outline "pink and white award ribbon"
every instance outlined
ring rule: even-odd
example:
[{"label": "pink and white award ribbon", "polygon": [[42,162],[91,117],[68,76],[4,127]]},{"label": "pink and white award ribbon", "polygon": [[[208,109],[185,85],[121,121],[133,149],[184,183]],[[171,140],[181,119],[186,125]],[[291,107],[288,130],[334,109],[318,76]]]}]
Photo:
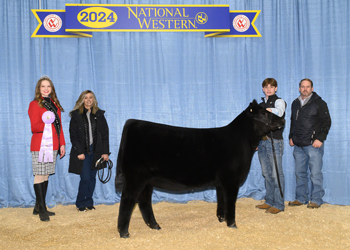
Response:
[{"label": "pink and white award ribbon", "polygon": [[38,162],[42,162],[44,155],[44,163],[47,162],[53,162],[53,145],[52,128],[51,124],[55,121],[55,117],[54,113],[50,111],[45,111],[42,116],[42,120],[45,124],[39,154]]}]

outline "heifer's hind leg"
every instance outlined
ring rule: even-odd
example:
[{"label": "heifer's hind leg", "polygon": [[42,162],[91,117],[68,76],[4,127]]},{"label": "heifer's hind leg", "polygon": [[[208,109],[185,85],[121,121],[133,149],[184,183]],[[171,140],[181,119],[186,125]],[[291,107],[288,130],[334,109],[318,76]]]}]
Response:
[{"label": "heifer's hind leg", "polygon": [[121,238],[128,238],[129,234],[128,230],[132,212],[134,207],[136,203],[136,200],[132,198],[128,197],[123,193],[121,198],[119,210],[118,221],[118,229]]},{"label": "heifer's hind leg", "polygon": [[217,186],[216,188],[217,202],[217,217],[220,223],[221,222],[225,221],[225,203],[223,191],[221,186]]},{"label": "heifer's hind leg", "polygon": [[153,187],[149,184],[147,184],[139,197],[139,207],[142,214],[144,220],[147,225],[152,229],[157,229],[157,230],[161,229],[161,228],[155,219],[152,207],[152,200],[151,202]]}]

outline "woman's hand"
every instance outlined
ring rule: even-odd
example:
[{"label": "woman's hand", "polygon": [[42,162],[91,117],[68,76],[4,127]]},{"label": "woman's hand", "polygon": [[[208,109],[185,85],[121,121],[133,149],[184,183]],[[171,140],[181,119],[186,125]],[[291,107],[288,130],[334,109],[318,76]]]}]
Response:
[{"label": "woman's hand", "polygon": [[62,145],[60,148],[60,159],[64,157],[66,152],[65,149],[65,145]]},{"label": "woman's hand", "polygon": [[79,156],[78,154],[78,159],[80,160],[84,160],[85,159],[85,155],[84,154],[80,154]]},{"label": "woman's hand", "polygon": [[104,160],[104,161],[108,161],[109,159],[109,155],[108,154],[105,154],[101,155],[101,158],[105,159]]}]

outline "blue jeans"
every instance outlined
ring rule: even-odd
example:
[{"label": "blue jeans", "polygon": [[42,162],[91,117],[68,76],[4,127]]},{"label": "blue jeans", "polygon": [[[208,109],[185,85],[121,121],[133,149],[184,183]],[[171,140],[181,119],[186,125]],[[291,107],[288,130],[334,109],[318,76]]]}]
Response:
[{"label": "blue jeans", "polygon": [[[296,200],[304,204],[306,204],[310,201],[315,203],[320,206],[323,202],[322,198],[325,193],[323,187],[323,177],[322,170],[323,162],[322,158],[324,153],[324,142],[320,148],[314,148],[311,144],[310,146],[302,147],[294,146],[293,154],[295,161],[296,187]],[[309,177],[308,170],[309,168],[311,183],[311,188],[310,193],[309,190]],[[311,193],[310,198],[308,194]]]},{"label": "blue jeans", "polygon": [[[261,140],[258,147],[258,155],[262,170],[262,173],[265,179],[265,186],[266,190],[265,203],[280,210],[284,210],[284,200],[281,195],[278,183],[277,175],[275,165],[272,147],[271,139],[266,140]],[[279,176],[282,192],[283,194],[284,192],[285,183],[282,164],[282,157],[284,149],[284,144],[283,140],[279,140],[273,139],[277,163]]]},{"label": "blue jeans", "polygon": [[[83,168],[80,177],[79,189],[76,201],[76,206],[79,208],[84,207],[93,206],[93,200],[92,198],[96,183],[96,176],[97,170],[91,168],[94,155],[93,153],[89,153],[91,154],[85,154],[85,158],[83,164]],[[91,144],[90,148],[90,152],[92,152],[93,148]]]}]

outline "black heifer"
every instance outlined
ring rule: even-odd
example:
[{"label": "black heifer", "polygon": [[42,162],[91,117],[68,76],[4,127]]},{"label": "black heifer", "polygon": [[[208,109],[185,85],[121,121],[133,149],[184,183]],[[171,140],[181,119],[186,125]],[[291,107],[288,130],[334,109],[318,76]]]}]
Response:
[{"label": "black heifer", "polygon": [[220,222],[226,221],[228,227],[236,228],[235,217],[235,205],[240,185],[244,183],[249,171],[253,155],[261,138],[268,133],[284,126],[285,120],[258,106],[255,100],[227,126],[217,128],[201,129],[177,127],[137,120],[128,120],[124,126],[117,163],[116,189],[118,190],[123,182],[118,221],[118,229],[121,237],[126,238],[130,236],[128,230],[133,208],[137,202],[145,222],[151,229],[161,229],[156,221],[153,213],[151,200],[153,187],[176,191],[182,191],[210,187],[216,187],[217,197],[217,216]]}]

